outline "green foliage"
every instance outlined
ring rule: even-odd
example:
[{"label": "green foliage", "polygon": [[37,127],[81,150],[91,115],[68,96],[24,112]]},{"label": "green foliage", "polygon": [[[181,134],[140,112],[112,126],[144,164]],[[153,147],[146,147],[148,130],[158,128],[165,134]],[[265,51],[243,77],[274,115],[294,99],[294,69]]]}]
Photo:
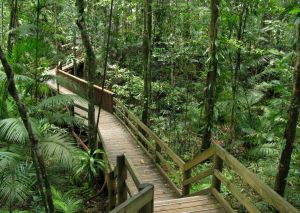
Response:
[{"label": "green foliage", "polygon": [[96,149],[92,154],[90,150],[84,151],[78,151],[76,159],[78,163],[75,168],[76,171],[75,176],[81,179],[82,181],[82,178],[88,180],[88,182],[92,183],[99,174],[100,171],[104,171],[105,165],[104,161],[100,158],[96,156],[100,154],[103,155],[104,153],[101,149]]},{"label": "green foliage", "polygon": [[52,188],[52,192],[55,208],[58,212],[65,213],[72,213],[81,212],[82,208],[82,200],[71,196],[67,191],[67,193],[63,193],[59,191],[54,188]]},{"label": "green foliage", "polygon": [[9,118],[8,119],[4,119],[0,121],[0,136],[7,141],[21,143],[25,144],[28,140],[28,134],[20,118]]},{"label": "green foliage", "polygon": [[0,149],[0,203],[1,203],[7,206],[14,205],[17,203],[25,203],[29,197],[33,194],[33,189],[34,181],[32,181],[34,174],[32,170],[32,164],[23,160],[21,153],[17,153]]},{"label": "green foliage", "polygon": [[74,146],[74,139],[68,135],[60,133],[56,133],[58,134],[50,135],[46,135],[40,140],[39,147],[45,159],[53,161],[57,164],[63,165],[66,168],[71,168],[73,165],[73,157],[76,150]]}]

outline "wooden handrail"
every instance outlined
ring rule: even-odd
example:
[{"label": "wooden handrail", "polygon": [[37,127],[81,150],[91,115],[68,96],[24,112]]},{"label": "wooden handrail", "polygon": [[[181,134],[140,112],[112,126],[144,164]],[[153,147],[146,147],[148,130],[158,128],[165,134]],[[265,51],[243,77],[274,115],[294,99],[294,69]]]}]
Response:
[{"label": "wooden handrail", "polygon": [[[128,130],[131,134],[136,140],[140,146],[153,161],[153,162],[175,191],[180,197],[182,195],[181,191],[177,186],[170,178],[170,176],[174,178],[178,184],[180,184],[182,175],[181,171],[183,171],[185,162],[171,149],[151,130],[136,117],[122,102],[115,98],[114,99],[114,113],[117,118],[126,126]],[[165,171],[166,167],[168,171],[168,175]],[[173,163],[173,165],[170,164],[170,159]]]},{"label": "wooden handrail", "polygon": [[[224,163],[242,178],[244,182],[250,186],[266,201],[271,205],[278,211],[284,213],[288,212],[291,213],[299,213],[299,211],[267,185],[257,178],[258,177],[244,166],[235,158],[220,146],[214,143],[214,146],[216,151],[216,155],[220,157]],[[232,194],[251,212],[259,212],[252,209],[252,207],[247,200],[244,199],[239,193],[233,192]],[[232,187],[232,185],[228,185],[228,182],[225,181],[225,177],[218,171],[214,171],[214,175],[217,178],[231,191],[236,191],[235,187]]]},{"label": "wooden handrail", "polygon": [[152,184],[145,184],[142,189],[138,193],[127,200],[121,204],[111,211],[109,212],[112,213],[123,213],[136,212],[138,211],[142,213],[151,213],[154,211],[153,210],[154,188]]},{"label": "wooden handrail", "polygon": [[168,145],[161,141],[159,137],[143,123],[130,111],[126,108],[126,107],[122,102],[115,98],[113,99],[116,104],[116,108],[118,109],[118,106],[126,113],[128,118],[132,120],[142,129],[143,129],[150,139],[154,140],[160,147],[163,150],[161,151],[165,151],[172,160],[177,164],[179,168],[183,169],[183,167],[185,163],[175,152],[168,147]]},{"label": "wooden handrail", "polygon": [[[117,156],[117,164],[113,172],[108,175],[109,203],[110,213],[129,212],[135,212],[139,210],[139,212],[151,213],[153,212],[154,194],[154,186],[151,184],[143,183],[133,165],[125,154]],[[134,183],[138,190],[138,193],[132,196],[127,183],[127,173],[129,173],[132,178]],[[132,197],[127,198],[128,193]],[[110,190],[116,188],[118,190]]]},{"label": "wooden handrail", "polygon": [[[70,80],[74,83],[76,83],[76,86],[71,85],[66,82],[63,81],[58,84],[61,85],[67,89],[75,93],[77,93],[80,91],[77,89],[81,89],[80,92],[84,94],[81,95],[87,95],[84,93],[86,93],[88,85],[87,81],[84,80],[64,71],[65,70],[57,69],[56,74],[57,75]],[[94,97],[95,104],[99,105],[102,98],[102,103],[101,107],[105,110],[112,113],[113,111],[113,99],[114,93],[108,90],[104,89],[103,92],[103,97],[102,94],[102,88],[96,85],[94,85],[95,94]]]},{"label": "wooden handrail", "polygon": [[[272,206],[279,212],[284,213],[299,213],[299,211],[267,185],[257,178],[258,177],[244,166],[235,158],[219,145],[213,144],[209,149],[197,156],[192,160],[186,163],[184,167],[186,172],[192,173],[192,169],[203,162],[213,157],[214,159],[213,163],[211,164],[211,168],[201,172],[193,177],[191,176],[184,178],[183,185],[185,196],[189,196],[189,189],[191,184],[202,179],[211,175],[212,179],[210,190],[213,196],[220,202],[227,212],[235,212],[229,203],[225,199],[222,194],[220,189],[222,184],[226,187],[235,198],[246,208],[248,212],[253,213],[257,213],[261,211],[252,203],[251,199],[247,197],[236,187],[236,183],[231,183],[222,173],[223,162],[230,169],[242,178],[243,184],[247,184],[259,194],[261,198],[267,202]],[[194,195],[201,194],[202,190],[193,194]]]}]

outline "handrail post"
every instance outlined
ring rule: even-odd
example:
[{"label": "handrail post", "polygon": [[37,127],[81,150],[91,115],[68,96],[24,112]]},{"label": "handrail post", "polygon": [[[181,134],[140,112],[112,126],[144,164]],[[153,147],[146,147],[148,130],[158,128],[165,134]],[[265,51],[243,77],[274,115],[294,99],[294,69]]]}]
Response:
[{"label": "handrail post", "polygon": [[[218,171],[222,172],[223,166],[223,161],[218,155],[216,151],[215,150],[214,161],[214,170],[218,170]],[[218,191],[220,192],[221,188],[221,182],[215,175],[213,170],[212,181],[212,189],[214,188]]]},{"label": "handrail post", "polygon": [[75,117],[75,103],[73,102],[70,107],[70,111],[72,116]]},{"label": "handrail post", "polygon": [[[191,184],[186,184],[188,185],[183,186],[182,191],[182,196],[186,196],[189,195],[190,191],[190,188]],[[183,181],[189,179],[191,176],[191,171],[193,170],[189,169],[188,170],[184,170],[183,173]]]},{"label": "handrail post", "polygon": [[107,174],[108,180],[108,185],[107,183],[108,188],[109,204],[109,210],[111,210],[115,208],[116,206],[116,184],[115,173],[116,172],[112,171]]},{"label": "handrail post", "polygon": [[126,183],[125,183],[127,176],[127,171],[125,163],[125,156],[124,154],[122,155],[117,156],[117,189],[118,205],[122,203],[127,200],[127,196]]},{"label": "handrail post", "polygon": [[115,97],[115,96],[113,93],[111,96],[111,109],[112,113],[116,112],[115,107],[116,109],[117,105],[114,99]]},{"label": "handrail post", "polygon": [[141,184],[138,188],[139,188],[139,192],[140,191],[148,186],[151,186],[151,190],[150,192],[152,195],[152,200],[149,202],[138,211],[138,213],[153,213],[154,207],[154,188],[153,184],[143,183],[145,184]]},{"label": "handrail post", "polygon": [[[56,77],[58,74],[59,68],[61,71],[62,67],[62,64],[59,60],[59,62],[56,68]],[[57,93],[58,95],[60,92],[60,87],[58,86],[60,86],[57,79],[56,79]]]},{"label": "handrail post", "polygon": [[158,165],[160,162],[160,160],[157,154],[157,152],[160,153],[161,152],[161,148],[158,143],[155,143],[155,161]]}]

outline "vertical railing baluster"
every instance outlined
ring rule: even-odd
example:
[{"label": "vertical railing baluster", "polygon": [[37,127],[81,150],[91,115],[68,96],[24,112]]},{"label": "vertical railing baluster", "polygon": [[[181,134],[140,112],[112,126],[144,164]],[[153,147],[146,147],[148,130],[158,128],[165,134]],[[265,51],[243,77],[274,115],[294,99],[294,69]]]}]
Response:
[{"label": "vertical railing baluster", "polygon": [[158,164],[160,164],[160,160],[157,153],[161,154],[159,153],[161,153],[161,148],[157,142],[155,144],[155,162]]},{"label": "vertical railing baluster", "polygon": [[125,183],[127,176],[127,171],[125,163],[125,156],[123,155],[119,155],[121,156],[117,156],[117,189],[118,205],[122,203],[127,200],[127,196],[126,181]]},{"label": "vertical railing baluster", "polygon": [[[185,196],[189,195],[190,191],[190,188],[191,184],[186,184],[188,185],[184,185],[182,188],[182,195]],[[183,182],[191,177],[191,171],[193,170],[189,169],[184,171],[183,172]]]},{"label": "vertical railing baluster", "polygon": [[151,190],[152,191],[148,192],[152,194],[152,200],[149,202],[138,211],[138,213],[153,213],[154,207],[154,188],[153,184],[143,183],[145,184],[141,184],[139,187],[139,191],[140,191],[149,186],[151,186]]},{"label": "vertical railing baluster", "polygon": [[[216,151],[215,150],[214,161],[214,170],[218,170],[218,171],[222,172],[223,166],[223,161],[218,155]],[[212,184],[211,182],[212,188],[211,186],[212,190],[214,188],[218,191],[220,192],[221,190],[221,182],[215,175],[213,170],[212,180]]]},{"label": "vertical railing baluster", "polygon": [[112,171],[107,174],[108,182],[108,188],[109,204],[109,210],[111,210],[115,208],[116,206],[116,184],[115,173],[116,172]]}]

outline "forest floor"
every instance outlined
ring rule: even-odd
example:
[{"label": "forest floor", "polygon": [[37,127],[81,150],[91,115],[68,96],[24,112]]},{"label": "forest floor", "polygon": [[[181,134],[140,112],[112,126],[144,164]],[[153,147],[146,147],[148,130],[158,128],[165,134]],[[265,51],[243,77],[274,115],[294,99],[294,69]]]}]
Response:
[{"label": "forest floor", "polygon": [[101,195],[92,200],[87,204],[86,205],[84,212],[85,213],[102,213],[107,212],[108,206],[108,200],[107,193],[103,192]]}]

